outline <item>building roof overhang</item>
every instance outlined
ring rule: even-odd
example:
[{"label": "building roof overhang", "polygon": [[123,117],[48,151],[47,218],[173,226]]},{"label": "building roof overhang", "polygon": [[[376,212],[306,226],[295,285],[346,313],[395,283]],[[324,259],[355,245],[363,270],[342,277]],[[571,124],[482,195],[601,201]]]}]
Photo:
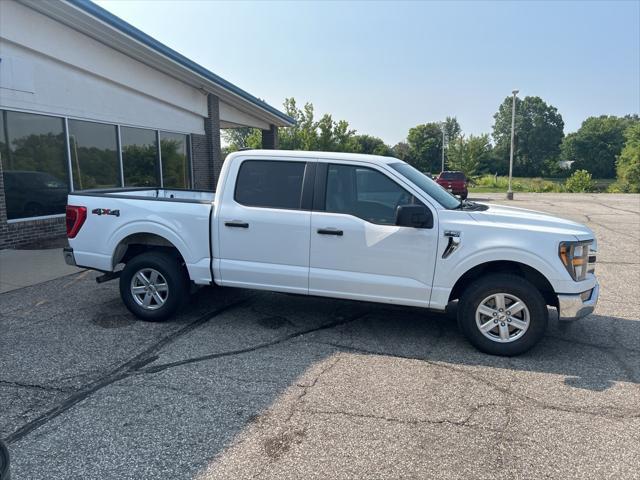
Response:
[{"label": "building roof overhang", "polygon": [[270,124],[283,127],[295,125],[294,119],[263,101],[201,66],[99,6],[89,0],[60,0],[43,2],[39,0],[19,0],[23,4],[92,38],[128,56],[200,90],[204,93],[211,93],[239,110]]}]

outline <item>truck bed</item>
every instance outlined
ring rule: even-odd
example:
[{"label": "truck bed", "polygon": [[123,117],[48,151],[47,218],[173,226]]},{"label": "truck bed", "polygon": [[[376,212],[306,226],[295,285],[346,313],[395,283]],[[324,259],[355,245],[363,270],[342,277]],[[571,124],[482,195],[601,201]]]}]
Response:
[{"label": "truck bed", "polygon": [[[154,244],[154,236],[163,239],[178,250],[184,261],[192,280],[199,284],[209,284],[212,280],[210,261],[211,229],[211,214],[215,199],[215,193],[207,191],[146,188],[83,191],[70,193],[67,204],[86,207],[86,220],[75,237],[69,240],[78,265],[103,271],[113,271],[116,267],[120,251],[124,251],[127,244],[143,241]],[[139,232],[146,232],[141,240]]]},{"label": "truck bed", "polygon": [[74,192],[69,195],[78,196],[116,196],[120,198],[154,200],[161,200],[198,203],[212,203],[215,198],[215,193],[210,191],[155,188],[130,188],[128,189],[113,189],[91,190],[79,192]]}]

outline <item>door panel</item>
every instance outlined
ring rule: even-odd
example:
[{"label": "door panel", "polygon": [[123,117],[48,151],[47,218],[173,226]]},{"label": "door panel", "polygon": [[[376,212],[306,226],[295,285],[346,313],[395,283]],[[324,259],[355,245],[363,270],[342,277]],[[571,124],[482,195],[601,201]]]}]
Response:
[{"label": "door panel", "polygon": [[309,294],[427,307],[429,303],[437,248],[437,229],[401,227],[395,225],[395,212],[399,205],[422,203],[378,168],[346,164],[318,165],[318,172],[325,172],[323,179],[316,178],[316,188],[322,187],[325,195],[317,195],[311,219]]},{"label": "door panel", "polygon": [[[302,176],[306,175],[304,162],[262,161],[247,160],[247,171],[243,173],[243,165],[238,173],[238,188],[226,191],[218,219],[220,284],[224,285],[308,294],[309,245],[310,239],[310,211],[299,209],[302,201]],[[269,205],[278,205],[284,208],[269,208]],[[291,198],[292,191],[295,198]]]},{"label": "door panel", "polygon": [[[427,307],[429,302],[436,250],[436,233],[434,229],[422,229],[374,224],[350,215],[313,211],[311,221],[311,239],[309,289],[309,294]],[[337,229],[343,232],[342,236],[317,234],[318,229]]]},{"label": "door panel", "polygon": [[[297,293],[307,293],[308,281],[310,212],[281,210],[246,207],[239,205],[225,205],[222,210],[220,228],[221,284],[290,291]],[[248,223],[248,228],[229,227],[224,224],[239,220]]]}]

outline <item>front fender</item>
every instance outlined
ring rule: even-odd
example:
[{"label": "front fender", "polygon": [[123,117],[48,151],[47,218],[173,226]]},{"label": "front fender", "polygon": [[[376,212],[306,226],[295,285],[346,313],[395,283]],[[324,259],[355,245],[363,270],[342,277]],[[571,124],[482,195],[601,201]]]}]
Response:
[{"label": "front fender", "polygon": [[447,259],[438,258],[436,270],[430,303],[430,308],[444,309],[448,302],[450,294],[455,284],[461,277],[472,269],[483,264],[496,261],[509,261],[526,265],[536,270],[547,279],[556,292],[561,291],[567,281],[561,276],[563,272],[559,272],[547,259],[534,253],[517,248],[504,246],[480,250],[464,255],[465,252],[461,249]]}]

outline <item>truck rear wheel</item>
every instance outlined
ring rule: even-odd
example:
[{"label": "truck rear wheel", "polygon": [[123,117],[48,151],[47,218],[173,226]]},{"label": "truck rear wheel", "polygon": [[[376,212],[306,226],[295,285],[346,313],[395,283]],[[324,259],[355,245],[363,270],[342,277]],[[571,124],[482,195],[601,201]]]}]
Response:
[{"label": "truck rear wheel", "polygon": [[172,316],[182,304],[188,295],[188,279],[183,268],[180,264],[177,256],[169,253],[161,252],[147,252],[139,255],[131,259],[125,266],[120,277],[120,292],[122,300],[128,309],[140,319],[148,321],[162,321]]},{"label": "truck rear wheel", "polygon": [[458,312],[458,323],[462,332],[475,347],[484,352],[495,355],[509,356],[518,355],[527,351],[540,341],[546,330],[548,319],[548,312],[545,300],[535,286],[522,277],[506,274],[496,274],[479,279],[469,286],[461,297]]}]

